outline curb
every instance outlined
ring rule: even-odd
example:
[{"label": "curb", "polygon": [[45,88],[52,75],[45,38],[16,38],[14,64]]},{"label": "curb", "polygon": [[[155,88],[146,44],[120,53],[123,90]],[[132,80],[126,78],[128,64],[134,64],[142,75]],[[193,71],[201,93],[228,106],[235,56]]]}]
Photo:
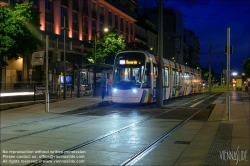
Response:
[{"label": "curb", "polygon": [[[16,108],[32,105],[38,104],[42,104],[46,102],[44,101],[32,101],[28,102],[12,103],[8,104],[0,105],[0,112],[3,111]],[[95,104],[89,105],[75,109],[64,112],[64,113],[72,111],[78,111],[92,108],[99,107],[103,107],[112,105],[112,101],[103,101]],[[59,101],[61,100],[51,100],[50,103]]]},{"label": "curb", "polygon": [[78,111],[89,109],[93,108],[102,107],[110,106],[114,103],[111,101],[102,101],[100,102],[95,104],[89,105],[74,109],[70,110],[60,113],[61,114],[73,112]]}]

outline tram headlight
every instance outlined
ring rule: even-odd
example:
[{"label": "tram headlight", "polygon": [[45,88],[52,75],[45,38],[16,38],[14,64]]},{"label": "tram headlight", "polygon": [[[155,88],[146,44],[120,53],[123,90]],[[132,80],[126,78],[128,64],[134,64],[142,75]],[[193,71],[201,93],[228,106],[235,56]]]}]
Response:
[{"label": "tram headlight", "polygon": [[113,92],[117,92],[117,89],[115,88],[113,88]]},{"label": "tram headlight", "polygon": [[138,92],[137,91],[137,89],[133,88],[132,91],[134,93]]}]

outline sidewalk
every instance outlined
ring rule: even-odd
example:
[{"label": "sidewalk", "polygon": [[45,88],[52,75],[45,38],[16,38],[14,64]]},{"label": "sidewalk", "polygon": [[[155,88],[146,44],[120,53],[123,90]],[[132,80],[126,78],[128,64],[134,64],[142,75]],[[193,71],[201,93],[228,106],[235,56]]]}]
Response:
[{"label": "sidewalk", "polygon": [[[95,97],[89,96],[91,97],[72,98],[62,99],[49,103],[49,113],[45,112],[45,102],[43,101],[38,101],[34,102],[36,103],[35,105],[33,101],[27,102],[23,102],[11,104],[4,105],[0,105],[2,107],[6,107],[10,105],[13,109],[9,109],[0,111],[0,114],[4,114],[5,118],[6,119],[1,119],[1,127],[4,127],[10,125],[21,123],[23,123],[27,121],[34,121],[34,119],[40,119],[45,118],[51,116],[51,114],[57,114],[80,109],[85,109],[92,108],[100,106],[104,106],[111,105],[112,102],[111,99],[102,100],[101,97]],[[21,107],[17,105],[22,105]]]},{"label": "sidewalk", "polygon": [[[230,120],[228,120],[226,104],[226,93],[223,93],[218,99],[214,101],[212,105],[215,105],[211,114],[208,120],[202,127],[196,135],[190,144],[181,156],[179,161],[183,162],[177,162],[176,165],[180,164],[189,165],[202,165],[206,166],[223,165],[244,165],[248,166],[250,158],[249,157],[250,144],[249,143],[250,138],[249,136],[250,102],[250,96],[242,91],[231,91],[230,94],[231,101],[230,102]],[[188,159],[188,162],[182,159]]]},{"label": "sidewalk", "polygon": [[[50,110],[53,112],[59,110],[57,109],[62,109],[62,111],[71,111],[79,108],[83,109],[84,108],[94,107],[98,106],[98,103],[106,104],[110,104],[111,101],[108,97],[107,100],[102,100],[100,96],[95,97],[91,96],[84,96],[79,98],[75,97],[72,98],[68,97],[66,99],[60,98],[59,99],[51,98],[49,104]],[[44,110],[45,108],[45,100],[38,100],[34,101],[30,100],[31,101],[10,102],[6,103],[0,103],[0,111],[8,110],[10,109],[17,108],[25,106],[35,106],[39,104],[40,105],[44,105]],[[25,97],[27,96],[22,96]]]}]

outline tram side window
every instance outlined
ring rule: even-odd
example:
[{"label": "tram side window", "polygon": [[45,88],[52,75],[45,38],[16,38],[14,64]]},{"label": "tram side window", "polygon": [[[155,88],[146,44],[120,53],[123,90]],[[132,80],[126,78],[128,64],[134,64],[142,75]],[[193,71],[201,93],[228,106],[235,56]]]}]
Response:
[{"label": "tram side window", "polygon": [[172,74],[173,74],[172,77],[173,77],[172,81],[172,85],[175,86],[176,78],[176,71],[175,70],[171,70],[173,71]]},{"label": "tram side window", "polygon": [[119,82],[120,80],[120,69],[116,69],[114,73],[113,83]]},{"label": "tram side window", "polygon": [[189,73],[185,73],[185,84],[188,85],[190,84],[190,77]]},{"label": "tram side window", "polygon": [[179,72],[174,70],[173,71],[173,85],[175,86],[179,86],[180,82]]},{"label": "tram side window", "polygon": [[191,85],[194,86],[195,85],[194,83],[195,79],[194,81],[195,77],[192,73],[191,75]]},{"label": "tram side window", "polygon": [[154,66],[153,74],[154,88],[156,88],[156,79],[158,75],[158,70],[157,66]]},{"label": "tram side window", "polygon": [[168,87],[169,85],[169,70],[168,69],[164,69],[164,78],[163,82],[164,80],[163,85],[164,87]]},{"label": "tram side window", "polygon": [[182,72],[178,73],[180,74],[180,86],[184,85],[183,84],[183,77]]},{"label": "tram side window", "polygon": [[179,86],[180,84],[180,76],[178,71],[176,71],[176,84],[174,85]]},{"label": "tram side window", "polygon": [[151,82],[150,84],[151,80],[150,82],[150,63],[147,63],[146,65],[145,72],[145,76],[143,82],[142,87],[150,87]]}]

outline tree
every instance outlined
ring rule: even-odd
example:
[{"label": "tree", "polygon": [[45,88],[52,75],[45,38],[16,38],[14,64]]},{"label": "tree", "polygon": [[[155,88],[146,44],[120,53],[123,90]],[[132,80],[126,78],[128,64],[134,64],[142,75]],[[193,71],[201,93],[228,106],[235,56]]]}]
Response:
[{"label": "tree", "polygon": [[245,74],[246,79],[247,78],[250,78],[250,58],[243,60],[243,70]]},{"label": "tree", "polygon": [[[125,45],[126,47],[123,37],[123,35],[118,35],[116,31],[113,30],[105,35],[103,39],[100,39],[100,38],[96,40],[96,57],[94,53],[95,51],[95,40],[93,39],[91,39],[90,44],[91,46],[86,56],[91,63],[102,63],[112,64],[116,54],[121,51],[125,50]],[[96,58],[96,62],[95,61]]]},{"label": "tree", "polygon": [[141,42],[133,42],[135,41],[128,43],[126,49],[129,50],[142,50],[151,52],[149,46]]},{"label": "tree", "polygon": [[0,62],[2,66],[6,66],[7,64],[6,60],[17,59],[20,55],[25,56],[25,53],[30,53],[36,51],[39,46],[43,46],[43,42],[38,38],[37,32],[39,27],[40,27],[39,12],[32,9],[32,3],[16,3],[9,6],[0,6]]}]

